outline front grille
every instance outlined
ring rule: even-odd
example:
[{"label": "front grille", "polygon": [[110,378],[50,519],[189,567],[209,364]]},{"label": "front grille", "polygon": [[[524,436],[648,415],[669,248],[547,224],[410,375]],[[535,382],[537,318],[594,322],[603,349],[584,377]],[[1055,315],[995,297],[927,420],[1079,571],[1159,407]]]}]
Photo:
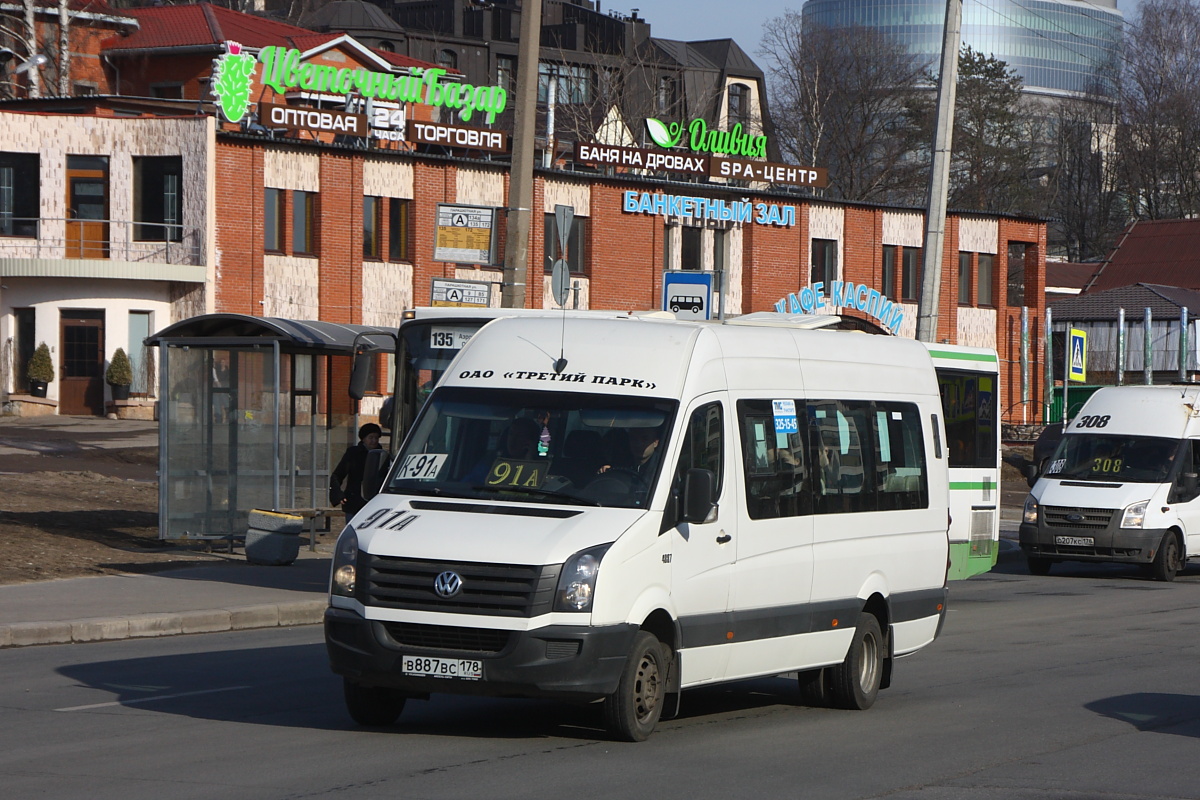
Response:
[{"label": "front grille", "polygon": [[[1047,527],[1067,529],[1104,529],[1108,527],[1115,512],[1111,509],[1081,508],[1046,506],[1041,509]],[[1083,518],[1077,521],[1067,519],[1071,515],[1076,515]]]},{"label": "front grille", "polygon": [[[374,555],[367,555],[367,605],[383,608],[402,609],[512,617],[530,617],[550,611],[561,565],[540,566],[423,560]],[[441,598],[434,590],[435,578],[444,571],[454,571],[461,578],[462,588],[454,597]]]},{"label": "front grille", "polygon": [[498,653],[506,648],[513,632],[502,630],[387,622],[383,627],[396,644],[408,647],[490,654]]}]

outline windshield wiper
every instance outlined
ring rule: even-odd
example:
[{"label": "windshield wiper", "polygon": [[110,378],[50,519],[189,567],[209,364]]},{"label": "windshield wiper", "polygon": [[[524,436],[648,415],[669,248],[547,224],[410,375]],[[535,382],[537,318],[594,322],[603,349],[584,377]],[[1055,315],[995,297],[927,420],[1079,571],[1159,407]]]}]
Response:
[{"label": "windshield wiper", "polygon": [[494,486],[476,485],[471,487],[474,491],[496,493],[519,493],[561,501],[566,500],[576,504],[585,505],[601,506],[600,502],[584,498],[577,495],[531,487],[515,486]]}]

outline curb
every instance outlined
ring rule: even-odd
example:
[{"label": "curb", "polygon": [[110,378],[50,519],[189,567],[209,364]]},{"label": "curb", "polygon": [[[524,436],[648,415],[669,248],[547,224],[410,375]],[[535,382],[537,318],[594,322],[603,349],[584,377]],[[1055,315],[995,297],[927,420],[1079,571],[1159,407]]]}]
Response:
[{"label": "curb", "polygon": [[0,648],[90,642],[255,629],[321,624],[328,601],[323,599],[258,605],[221,609],[141,614],[124,617],[103,617],[66,621],[31,622],[0,625]]}]

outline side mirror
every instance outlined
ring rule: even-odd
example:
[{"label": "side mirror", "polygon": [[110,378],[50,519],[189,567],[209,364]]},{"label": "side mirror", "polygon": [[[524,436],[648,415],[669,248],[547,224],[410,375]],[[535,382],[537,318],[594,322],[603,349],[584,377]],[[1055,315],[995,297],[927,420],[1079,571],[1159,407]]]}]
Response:
[{"label": "side mirror", "polygon": [[386,477],[390,464],[391,456],[388,451],[381,449],[375,449],[367,452],[360,492],[365,500],[369,500],[378,494]]},{"label": "side mirror", "polygon": [[364,397],[370,377],[372,363],[371,359],[375,356],[371,351],[359,351],[355,353],[352,371],[349,383],[348,392],[351,399],[360,400]]},{"label": "side mirror", "polygon": [[1032,463],[1027,463],[1020,469],[1027,482],[1028,486],[1032,488],[1038,479],[1039,473],[1037,465]]},{"label": "side mirror", "polygon": [[688,470],[684,478],[682,489],[680,522],[701,523],[716,519],[717,505],[716,501],[717,487],[716,474],[710,470],[694,468]]}]

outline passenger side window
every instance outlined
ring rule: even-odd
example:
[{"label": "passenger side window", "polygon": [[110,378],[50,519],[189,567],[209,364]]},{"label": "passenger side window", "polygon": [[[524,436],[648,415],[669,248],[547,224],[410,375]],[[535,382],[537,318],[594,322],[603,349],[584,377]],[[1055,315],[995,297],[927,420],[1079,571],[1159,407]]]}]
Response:
[{"label": "passenger side window", "polygon": [[810,401],[808,408],[816,467],[815,496],[816,513],[845,513],[877,510],[872,484],[867,479],[868,465],[864,459],[863,436],[869,429],[871,404],[841,401]]},{"label": "passenger side window", "polygon": [[878,496],[878,509],[883,510],[896,510],[928,507],[928,489],[919,413],[913,405],[878,403],[874,407],[873,418],[874,458]]},{"label": "passenger side window", "polygon": [[[804,431],[800,424],[777,423],[772,399],[742,400],[737,404],[746,490],[746,508],[751,519],[764,519],[812,514],[812,501]],[[794,406],[803,415],[803,402],[795,402]]]},{"label": "passenger side window", "polygon": [[684,434],[677,474],[677,480],[681,481],[688,469],[699,468],[710,470],[716,475],[717,489],[717,497],[720,497],[723,484],[723,417],[721,403],[713,402],[696,409],[691,416]]}]

